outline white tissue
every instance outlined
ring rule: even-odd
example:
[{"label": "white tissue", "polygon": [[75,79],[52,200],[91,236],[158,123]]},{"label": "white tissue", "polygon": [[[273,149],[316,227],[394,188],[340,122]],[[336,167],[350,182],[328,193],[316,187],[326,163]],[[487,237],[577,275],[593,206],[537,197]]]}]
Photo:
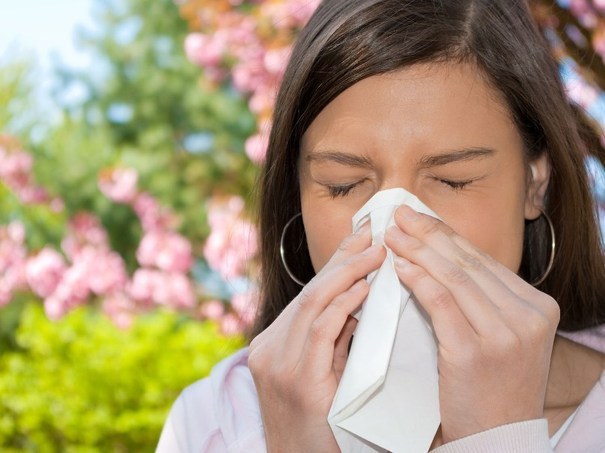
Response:
[{"label": "white tissue", "polygon": [[[346,366],[330,410],[328,420],[341,450],[345,452],[427,452],[440,423],[437,360],[437,346],[429,318],[399,280],[394,268],[392,251],[387,250],[387,256],[380,269],[368,277],[370,291],[361,311]],[[438,216],[412,194],[400,188],[377,192],[353,217],[353,231],[357,230],[369,217],[371,224],[373,242],[382,244],[385,230],[394,223],[393,214],[398,206],[406,204],[419,212],[436,217]]]}]

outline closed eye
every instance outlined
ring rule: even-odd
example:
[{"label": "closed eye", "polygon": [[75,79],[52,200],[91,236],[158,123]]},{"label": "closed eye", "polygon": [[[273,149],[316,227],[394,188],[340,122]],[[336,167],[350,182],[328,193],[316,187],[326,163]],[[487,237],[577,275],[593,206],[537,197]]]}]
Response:
[{"label": "closed eye", "polygon": [[344,197],[348,195],[360,182],[350,184],[342,185],[326,185],[329,194],[331,198]]},{"label": "closed eye", "polygon": [[455,191],[458,191],[463,189],[468,185],[473,182],[475,181],[473,180],[456,181],[443,179],[438,179],[439,181],[449,187]]}]

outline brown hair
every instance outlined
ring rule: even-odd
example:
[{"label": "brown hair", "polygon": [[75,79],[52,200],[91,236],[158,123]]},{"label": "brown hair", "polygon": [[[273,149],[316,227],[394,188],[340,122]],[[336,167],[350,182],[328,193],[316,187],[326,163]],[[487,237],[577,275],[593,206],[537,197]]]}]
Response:
[{"label": "brown hair", "polygon": [[[319,112],[340,93],[364,78],[397,70],[417,63],[452,61],[473,63],[490,84],[501,93],[523,138],[527,162],[546,152],[553,167],[544,207],[555,225],[557,248],[552,271],[539,288],[556,299],[561,307],[560,329],[577,330],[605,322],[605,260],[600,241],[596,211],[584,165],[584,157],[589,151],[605,162],[605,153],[600,145],[588,150],[586,144],[588,137],[582,115],[568,104],[558,74],[558,69],[523,0],[324,0],[300,35],[285,74],[277,100],[266,163],[261,176],[260,198],[261,274],[261,309],[255,329],[256,334],[267,327],[300,290],[284,270],[279,257],[280,236],[287,222],[301,210],[297,168],[300,139]],[[550,252],[548,223],[539,220],[526,223],[524,254],[519,273],[530,283],[542,275]],[[314,274],[304,237],[302,222],[294,222],[288,233],[302,241],[289,240],[288,263],[297,278],[309,280]]]}]

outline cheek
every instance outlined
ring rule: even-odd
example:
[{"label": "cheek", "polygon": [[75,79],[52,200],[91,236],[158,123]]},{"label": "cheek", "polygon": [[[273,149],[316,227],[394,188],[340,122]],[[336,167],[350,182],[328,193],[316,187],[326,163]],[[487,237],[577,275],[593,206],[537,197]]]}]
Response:
[{"label": "cheek", "polygon": [[337,212],[333,209],[323,209],[316,204],[313,208],[305,202],[303,197],[302,209],[303,217],[310,257],[315,271],[319,272],[330,259],[337,249],[340,243],[345,237],[351,233],[351,218],[354,213],[344,212]]},{"label": "cheek", "polygon": [[518,272],[520,266],[523,246],[524,222],[523,202],[517,202],[512,205],[496,207],[491,203],[485,206],[474,204],[471,211],[464,214],[459,210],[450,222],[444,214],[443,219],[461,236],[465,238],[481,250],[514,272]]}]

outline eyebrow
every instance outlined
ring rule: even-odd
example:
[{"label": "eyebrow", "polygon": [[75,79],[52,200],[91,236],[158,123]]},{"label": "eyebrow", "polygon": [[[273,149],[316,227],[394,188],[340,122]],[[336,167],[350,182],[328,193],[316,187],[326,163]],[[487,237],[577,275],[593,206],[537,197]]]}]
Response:
[{"label": "eyebrow", "polygon": [[496,153],[495,149],[482,147],[474,147],[447,151],[446,152],[434,155],[428,155],[421,158],[418,163],[420,167],[432,167],[444,165],[455,162],[464,161],[475,159],[478,159],[491,156]]},{"label": "eyebrow", "polygon": [[368,168],[372,167],[372,162],[367,156],[346,153],[337,151],[322,151],[309,154],[306,159],[310,162],[315,161],[320,162],[329,161],[349,166]]},{"label": "eyebrow", "polygon": [[[424,168],[445,165],[450,163],[488,157],[496,153],[495,149],[483,147],[474,147],[455,150],[451,150],[435,155],[427,155],[422,157],[418,162],[419,166]],[[321,162],[328,161],[337,163],[348,166],[367,168],[372,168],[372,162],[367,156],[353,154],[337,151],[322,151],[309,154],[305,159],[310,162]]]}]

